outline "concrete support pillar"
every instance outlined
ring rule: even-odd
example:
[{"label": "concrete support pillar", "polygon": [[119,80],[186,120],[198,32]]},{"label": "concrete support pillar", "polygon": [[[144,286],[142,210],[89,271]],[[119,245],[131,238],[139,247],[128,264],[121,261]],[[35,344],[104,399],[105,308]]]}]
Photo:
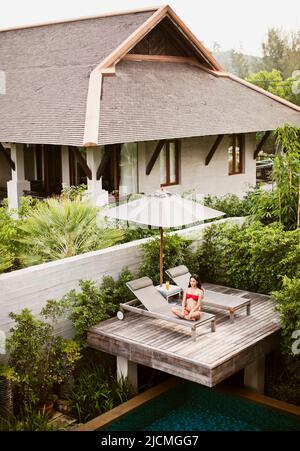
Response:
[{"label": "concrete support pillar", "polygon": [[108,203],[108,192],[102,189],[102,180],[97,180],[97,171],[103,155],[103,151],[102,147],[98,146],[96,147],[90,147],[86,149],[87,155],[87,163],[92,173],[92,180],[88,179],[88,187],[87,194],[92,200],[95,205],[98,206],[104,205]]},{"label": "concrete support pillar", "polygon": [[69,154],[69,150],[68,146],[61,146],[61,150],[62,168],[62,183],[64,187],[69,188],[70,188],[70,167]]},{"label": "concrete support pillar", "polygon": [[244,383],[245,387],[249,388],[263,395],[264,391],[265,369],[265,356],[260,357],[254,362],[246,367],[244,371]]},{"label": "concrete support pillar", "polygon": [[123,376],[123,378],[127,377],[129,382],[132,386],[133,387],[135,392],[139,391],[138,390],[138,381],[137,368],[137,364],[121,356],[117,356],[117,379],[120,380]]},{"label": "concrete support pillar", "polygon": [[19,199],[23,194],[24,190],[30,190],[30,182],[25,179],[24,154],[24,148],[23,144],[11,144],[11,158],[15,164],[15,170],[12,170],[12,180],[8,181],[7,183],[8,197],[9,209],[18,209],[20,203]]}]

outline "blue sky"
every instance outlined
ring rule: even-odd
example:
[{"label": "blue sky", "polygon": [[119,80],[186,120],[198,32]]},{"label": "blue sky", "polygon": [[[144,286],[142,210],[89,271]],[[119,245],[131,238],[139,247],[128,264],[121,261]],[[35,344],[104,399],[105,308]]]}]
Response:
[{"label": "blue sky", "polygon": [[6,2],[1,0],[0,28],[12,27],[22,25],[84,16],[101,14],[107,12],[140,8],[147,6],[157,6],[162,4],[169,3],[176,12],[193,32],[207,47],[211,49],[214,41],[218,42],[224,51],[233,47],[246,53],[259,56],[261,51],[261,43],[265,38],[268,28],[275,26],[290,31],[300,30],[300,11],[299,0],[253,0],[249,1],[233,0],[211,0],[207,1],[187,0],[170,0],[166,2],[162,2],[155,0],[111,0],[107,1],[97,0],[10,0]]}]

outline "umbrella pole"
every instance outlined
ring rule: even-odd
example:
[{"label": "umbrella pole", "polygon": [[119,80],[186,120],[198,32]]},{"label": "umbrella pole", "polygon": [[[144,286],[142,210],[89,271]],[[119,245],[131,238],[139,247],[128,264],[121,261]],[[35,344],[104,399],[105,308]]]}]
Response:
[{"label": "umbrella pole", "polygon": [[163,282],[163,229],[162,227],[158,228],[160,229],[160,286],[162,286]]}]

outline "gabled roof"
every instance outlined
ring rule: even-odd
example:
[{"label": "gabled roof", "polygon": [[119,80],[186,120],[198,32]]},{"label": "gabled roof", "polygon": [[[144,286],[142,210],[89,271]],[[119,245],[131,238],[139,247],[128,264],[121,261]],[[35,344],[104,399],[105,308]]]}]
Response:
[{"label": "gabled roof", "polygon": [[[205,85],[197,85],[196,81],[207,84],[207,93],[213,94],[207,75],[209,73],[220,76],[225,75],[218,63],[183,23],[169,6],[149,9],[33,26],[0,32],[0,71],[5,72],[6,84],[6,94],[0,96],[0,141],[76,145],[95,145],[117,139],[122,143],[128,139],[135,141],[146,135],[148,140],[160,138],[158,130],[165,136],[164,121],[159,117],[159,128],[154,117],[145,109],[141,111],[141,105],[150,105],[150,96],[162,87],[160,76],[171,77],[172,73],[167,74],[166,70],[174,70],[168,63],[163,68],[154,61],[131,64],[123,62],[124,57],[129,58],[128,53],[164,20],[168,20],[181,40],[186,43],[192,56],[188,61],[177,59],[175,74],[179,77],[177,87],[171,83],[175,90],[169,93],[169,97],[176,96],[176,116],[186,109],[186,101],[179,91],[187,86],[193,86],[195,100],[199,98],[198,92],[205,92]],[[263,110],[265,130],[273,128],[275,124],[298,118],[300,109],[266,92],[258,94],[259,89],[255,87],[250,88],[243,86],[244,99],[255,90],[261,108],[270,108],[277,111],[276,120],[268,120],[268,111]],[[234,128],[239,126],[237,118],[238,111],[231,111],[230,117],[223,118],[227,129],[223,133],[259,130],[262,124],[258,117],[255,103],[251,106],[251,124],[246,121],[247,111],[240,109],[246,118],[239,131]],[[191,120],[197,117],[197,126],[193,127],[193,134],[214,134],[214,126],[199,124],[199,119],[211,117],[200,98],[198,105],[194,102],[190,112]],[[219,116],[219,104],[231,103],[231,96],[239,95],[237,91],[230,89],[230,98],[225,83],[219,83],[218,95],[222,97],[220,101],[212,100],[214,123]],[[142,114],[148,121],[148,132],[143,134],[136,124],[132,127],[135,116]],[[174,133],[180,129],[183,136],[191,136],[191,128],[174,127],[174,131],[166,124],[169,133]],[[133,122],[129,122],[126,134],[121,119],[126,111],[130,112]],[[273,97],[269,103],[262,101],[266,96]],[[179,71],[186,79],[186,85],[180,77]],[[119,121],[119,131],[116,135],[116,125]],[[222,120],[217,128],[222,130]],[[154,78],[149,84],[150,73]],[[238,86],[231,80],[231,86]],[[140,115],[140,125],[144,122]],[[110,74],[115,74],[110,78],[106,78]],[[247,109],[247,99],[244,104]]]}]

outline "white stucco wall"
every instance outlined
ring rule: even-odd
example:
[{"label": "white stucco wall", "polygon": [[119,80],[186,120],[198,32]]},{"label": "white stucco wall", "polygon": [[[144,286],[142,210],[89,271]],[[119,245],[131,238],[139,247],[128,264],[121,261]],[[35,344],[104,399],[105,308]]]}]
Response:
[{"label": "white stucco wall", "polygon": [[[220,196],[229,193],[243,196],[250,186],[254,186],[256,182],[256,162],[253,158],[253,154],[255,149],[255,133],[245,135],[245,155],[244,174],[228,175],[228,156],[229,136],[224,137],[219,147],[212,158],[208,166],[205,166],[205,160],[216,138],[216,136],[181,139],[181,151],[179,167],[180,169],[179,185],[167,187],[168,190],[182,193],[194,190],[199,194],[208,195],[208,194]],[[151,157],[156,146],[157,142],[149,142],[145,143],[139,143],[139,192],[151,193],[160,187],[160,159],[158,158],[149,176],[146,175],[146,166]]]}]

